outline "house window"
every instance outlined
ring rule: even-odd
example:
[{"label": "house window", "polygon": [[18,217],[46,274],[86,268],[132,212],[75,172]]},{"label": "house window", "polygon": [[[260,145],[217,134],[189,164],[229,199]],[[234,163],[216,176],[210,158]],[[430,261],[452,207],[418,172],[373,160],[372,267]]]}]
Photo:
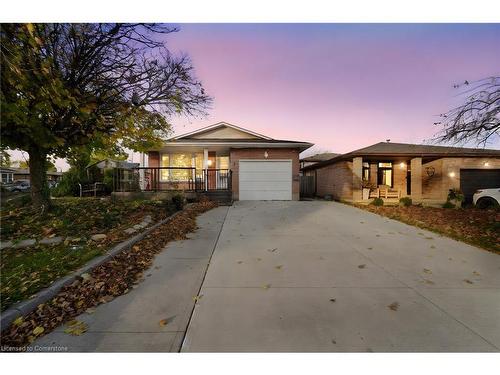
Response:
[{"label": "house window", "polygon": [[217,168],[220,169],[229,169],[229,156],[219,156],[221,157],[217,157]]},{"label": "house window", "polygon": [[386,185],[392,187],[393,185],[393,167],[392,162],[379,162],[378,165],[378,176],[377,181],[378,185]]},{"label": "house window", "polygon": [[[169,154],[162,154],[161,159],[161,167],[169,167],[170,165],[169,158]],[[169,170],[161,170],[161,180],[167,180],[169,176]]]},{"label": "house window", "polygon": [[[161,159],[161,167],[191,168],[193,163],[192,154],[174,153],[172,154],[162,154]],[[188,180],[191,176],[191,171],[188,169],[167,169],[165,170],[161,170],[161,180],[166,180],[183,181]]]},{"label": "house window", "polygon": [[11,183],[13,180],[13,174],[11,173],[2,173],[1,176],[1,182],[4,183]]},{"label": "house window", "polygon": [[364,181],[369,181],[370,179],[370,166],[368,162],[363,162],[362,169],[362,177]]}]

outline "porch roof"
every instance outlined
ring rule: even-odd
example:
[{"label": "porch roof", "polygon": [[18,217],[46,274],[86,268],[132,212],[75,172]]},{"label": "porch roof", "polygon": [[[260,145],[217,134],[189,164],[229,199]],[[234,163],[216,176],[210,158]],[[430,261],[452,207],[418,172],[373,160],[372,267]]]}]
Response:
[{"label": "porch roof", "polygon": [[167,141],[163,143],[162,147],[156,149],[152,149],[149,151],[159,151],[167,149],[171,147],[182,149],[184,148],[190,150],[207,148],[212,149],[247,148],[297,148],[301,152],[314,145],[308,142],[293,141],[287,140],[265,139],[222,139],[224,138],[216,139],[205,138],[203,139],[182,139]]},{"label": "porch roof", "polygon": [[470,148],[412,144],[385,142],[381,142],[376,144],[334,157],[328,160],[304,167],[303,170],[309,170],[314,169],[341,161],[349,160],[355,157],[362,157],[368,160],[383,159],[383,158],[390,159],[391,158],[396,159],[417,157],[421,157],[424,159],[431,160],[446,157],[500,157],[500,150]]}]

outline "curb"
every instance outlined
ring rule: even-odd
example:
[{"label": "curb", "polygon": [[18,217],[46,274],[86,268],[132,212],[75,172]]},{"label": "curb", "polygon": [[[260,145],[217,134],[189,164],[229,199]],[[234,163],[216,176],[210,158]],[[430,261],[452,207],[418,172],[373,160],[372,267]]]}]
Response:
[{"label": "curb", "polygon": [[155,229],[171,220],[192,204],[187,204],[184,209],[176,212],[147,229],[143,232],[136,235],[116,245],[106,253],[93,259],[72,273],[59,279],[46,288],[39,291],[34,298],[17,303],[0,314],[0,332],[3,332],[17,317],[26,315],[36,309],[38,305],[46,302],[58,294],[63,287],[72,283],[82,274],[91,272],[90,271],[109,260],[121,252],[132,247],[136,243],[141,240],[147,235]]}]

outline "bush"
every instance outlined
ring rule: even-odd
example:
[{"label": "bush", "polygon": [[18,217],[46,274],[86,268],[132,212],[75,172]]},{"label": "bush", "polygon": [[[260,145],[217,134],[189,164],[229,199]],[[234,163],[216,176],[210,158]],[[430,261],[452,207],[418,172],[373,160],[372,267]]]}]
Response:
[{"label": "bush", "polygon": [[450,189],[448,195],[447,200],[450,201],[454,201],[461,202],[465,199],[464,195],[460,189],[452,188],[454,189]]},{"label": "bush", "polygon": [[179,194],[177,194],[172,197],[172,201],[178,211],[183,209],[185,200],[183,195]]},{"label": "bush", "polygon": [[113,190],[114,186],[114,170],[112,169],[105,169],[104,171],[103,182],[105,189],[106,194],[110,194]]},{"label": "bush", "polygon": [[412,205],[412,199],[409,197],[401,197],[399,201],[400,206],[408,207]]},{"label": "bush", "polygon": [[454,204],[448,200],[447,199],[446,203],[444,203],[442,207],[446,209],[453,208],[457,207],[454,205],[456,204]]},{"label": "bush", "polygon": [[80,192],[79,183],[85,184],[88,183],[85,173],[73,167],[64,173],[60,181],[57,186],[53,189],[51,193],[54,197],[73,196],[79,196]]},{"label": "bush", "polygon": [[384,204],[384,202],[382,198],[376,198],[369,204],[376,206],[383,206]]}]

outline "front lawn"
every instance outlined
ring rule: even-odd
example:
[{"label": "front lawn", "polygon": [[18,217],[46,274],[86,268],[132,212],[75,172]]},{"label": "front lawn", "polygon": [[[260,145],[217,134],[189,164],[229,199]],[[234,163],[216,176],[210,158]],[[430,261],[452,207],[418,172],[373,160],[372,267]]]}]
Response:
[{"label": "front lawn", "polygon": [[500,209],[481,210],[476,208],[456,209],[449,209],[415,206],[404,207],[394,206],[384,206],[378,207],[371,205],[355,205],[359,208],[412,225],[438,233],[470,244],[500,254]]},{"label": "front lawn", "polygon": [[[113,201],[109,199],[81,198],[53,199],[54,207],[48,212],[42,213],[30,207],[1,210],[1,227],[0,234],[2,242],[10,240],[15,243],[24,239],[35,239],[63,237],[65,242],[52,245],[37,244],[33,246],[22,248],[6,248],[1,251],[0,264],[1,297],[0,302],[2,311],[17,302],[28,298],[56,280],[81,266],[94,257],[103,254],[107,249],[131,236],[124,230],[138,223],[147,215],[152,216],[152,224],[172,214],[175,210],[175,206],[169,202],[140,200],[132,201]],[[97,242],[90,239],[93,234],[106,234],[106,238]]]}]

